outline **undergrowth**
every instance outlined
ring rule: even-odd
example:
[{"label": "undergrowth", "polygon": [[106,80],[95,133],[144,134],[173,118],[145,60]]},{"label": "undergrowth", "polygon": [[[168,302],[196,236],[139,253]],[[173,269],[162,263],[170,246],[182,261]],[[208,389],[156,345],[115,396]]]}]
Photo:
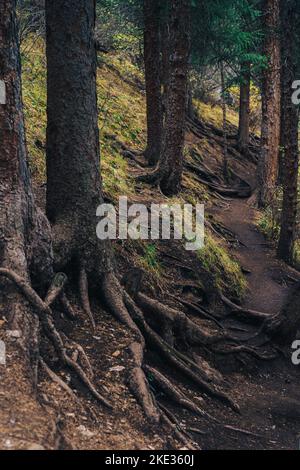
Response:
[{"label": "undergrowth", "polygon": [[241,298],[245,292],[246,288],[246,281],[239,264],[228,253],[220,241],[217,241],[211,234],[207,233],[204,247],[198,251],[197,255],[203,266],[207,271],[214,275],[215,279],[216,285],[221,291],[226,292],[226,291],[237,298]]},{"label": "undergrowth", "polygon": [[[140,150],[146,147],[146,138],[145,94],[142,89],[143,75],[139,67],[132,62],[129,55],[123,51],[117,51],[99,57],[97,84],[101,154],[101,164],[103,180],[103,190],[110,200],[116,201],[119,196],[126,194],[130,200],[136,196],[134,179],[130,175],[128,161],[122,156],[118,143],[120,142],[132,149]],[[22,62],[23,70],[23,94],[29,163],[34,180],[40,185],[46,182],[45,147],[46,141],[46,70],[45,47],[42,38],[30,37],[23,46]],[[207,270],[216,276],[216,283],[220,289],[229,291],[236,296],[241,296],[245,288],[245,282],[237,263],[231,259],[223,247],[208,235],[205,248],[198,253],[199,259]],[[139,249],[132,252],[138,266],[147,271],[154,284],[162,282],[163,270],[158,259],[156,245],[148,241],[139,241]],[[183,175],[183,191],[174,199],[163,198],[166,203],[190,203],[194,206],[198,203],[210,203],[210,197],[206,187],[200,184],[190,172]],[[198,102],[201,116],[206,120],[212,122],[217,126],[221,126],[221,106],[213,106]],[[232,124],[237,125],[237,114],[229,109],[228,118]],[[204,138],[201,149],[205,154],[210,154],[212,150]]]}]

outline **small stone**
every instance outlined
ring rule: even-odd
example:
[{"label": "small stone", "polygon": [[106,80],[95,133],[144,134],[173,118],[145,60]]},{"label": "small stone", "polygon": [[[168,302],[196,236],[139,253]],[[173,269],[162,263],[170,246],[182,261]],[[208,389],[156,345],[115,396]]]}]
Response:
[{"label": "small stone", "polygon": [[110,371],[115,372],[120,372],[126,369],[125,368],[124,366],[114,366],[116,367],[112,367],[108,370]]},{"label": "small stone", "polygon": [[95,433],[86,428],[84,425],[81,425],[77,428],[80,433],[84,436],[88,438],[94,437]]},{"label": "small stone", "polygon": [[4,444],[6,448],[12,448],[13,446],[12,441],[10,439],[6,439]]},{"label": "small stone", "polygon": [[116,351],[111,355],[114,357],[119,357],[121,353],[122,352],[118,350]]},{"label": "small stone", "polygon": [[19,330],[11,330],[7,331],[7,333],[8,338],[9,337],[16,338],[21,338],[21,331]]},{"label": "small stone", "polygon": [[32,451],[44,451],[45,449],[42,445],[35,443],[33,443],[28,446],[27,450]]}]

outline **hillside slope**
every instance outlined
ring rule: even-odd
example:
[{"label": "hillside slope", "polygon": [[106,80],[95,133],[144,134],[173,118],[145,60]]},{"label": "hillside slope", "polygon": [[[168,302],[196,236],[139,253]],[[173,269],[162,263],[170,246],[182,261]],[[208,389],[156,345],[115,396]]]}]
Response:
[{"label": "hillside slope", "polygon": [[[154,368],[159,367],[173,384],[195,404],[214,418],[184,409],[159,390],[152,375],[148,373],[152,391],[174,420],[175,426],[150,424],[130,390],[129,379],[134,363],[128,349],[133,340],[132,335],[112,317],[95,295],[92,306],[97,325],[96,331],[92,333],[88,321],[77,306],[78,321],[68,321],[59,310],[55,312],[55,322],[68,338],[71,348],[77,343],[84,348],[94,371],[96,386],[111,398],[115,410],[108,411],[100,407],[68,371],[62,369],[47,341],[43,341],[43,356],[56,375],[52,377],[47,367],[40,367],[37,393],[33,395],[27,377],[28,373],[18,369],[16,364],[17,338],[11,338],[8,344],[8,362],[0,393],[0,448],[93,449],[154,449],[185,448],[192,439],[199,448],[295,448],[300,403],[297,397],[298,372],[288,358],[279,357],[271,344],[254,344],[259,354],[267,360],[263,360],[246,351],[234,351],[234,338],[256,333],[258,326],[246,325],[236,318],[226,317],[227,310],[221,299],[221,293],[245,306],[272,313],[282,305],[298,275],[276,261],[272,247],[264,246],[265,240],[256,227],[258,214],[251,206],[250,196],[255,186],[255,174],[257,137],[252,137],[252,155],[250,161],[237,151],[235,133],[236,115],[232,110],[229,114],[229,141],[230,183],[222,180],[222,132],[219,128],[220,108],[201,104],[198,119],[187,121],[183,191],[177,198],[167,199],[157,189],[138,182],[136,176],[145,172],[143,157],[135,153],[145,147],[145,99],[141,72],[124,56],[110,54],[99,60],[98,81],[99,118],[104,192],[107,200],[117,202],[118,196],[127,195],[130,202],[206,203],[206,243],[204,249],[189,254],[180,241],[115,241],[114,246],[120,279],[128,277],[134,266],[143,274],[142,292],[185,313],[208,337],[224,335],[224,329],[231,334],[216,352],[210,345],[195,346],[186,351],[187,345],[182,342],[179,347],[194,359],[217,386],[217,391],[226,391],[240,407],[241,414],[236,413],[214,397],[209,396],[165,362],[151,348],[147,348],[147,364]],[[45,140],[46,116],[45,60],[42,42],[34,41],[23,54],[23,85],[29,158],[37,197],[43,207],[45,187]],[[73,306],[79,305],[77,286],[69,282],[68,294]],[[277,297],[269,296],[269,309],[264,305],[261,285],[267,283],[270,293],[276,291]],[[6,325],[0,323],[0,335],[7,340]],[[61,388],[60,377],[69,386]],[[253,251],[260,262],[253,263]],[[277,289],[278,282],[287,284]],[[14,379],[17,386],[11,387]]]}]

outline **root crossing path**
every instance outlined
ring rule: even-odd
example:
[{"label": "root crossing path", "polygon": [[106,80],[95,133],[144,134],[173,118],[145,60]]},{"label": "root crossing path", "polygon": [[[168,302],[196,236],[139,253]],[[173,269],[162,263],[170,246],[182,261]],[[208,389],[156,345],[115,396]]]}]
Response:
[{"label": "root crossing path", "polygon": [[259,229],[258,224],[260,213],[252,206],[251,200],[231,200],[226,208],[221,210],[217,210],[215,216],[225,226],[232,231],[238,240],[236,244],[232,249],[233,254],[237,258],[246,274],[248,282],[248,293],[243,304],[243,308],[274,314],[280,311],[284,304],[288,295],[296,282],[300,280],[300,273],[280,262],[276,257],[276,253],[274,248],[266,239]]},{"label": "root crossing path", "polygon": [[[300,378],[300,366],[292,365],[292,348],[280,351],[278,359],[268,362],[259,361],[250,369],[241,365],[240,371],[229,372],[228,377],[233,388],[233,396],[241,407],[241,417],[230,417],[231,425],[251,431],[253,436],[241,435],[234,437],[223,430],[222,435],[215,433],[214,438],[202,436],[201,439],[203,448],[234,449],[297,449],[299,444],[300,412],[299,388]],[[214,206],[211,212],[215,220],[235,235],[237,242],[232,244],[231,249],[232,255],[239,261],[248,280],[248,287],[247,294],[242,305],[242,309],[264,312],[270,316],[280,311],[284,305],[288,297],[295,289],[300,280],[300,273],[281,262],[276,258],[276,251],[273,245],[269,243],[259,229],[258,224],[260,213],[254,208],[251,199],[247,200],[227,200],[218,206]],[[224,363],[221,369],[230,368],[230,364]],[[245,328],[251,330],[252,324]],[[230,421],[227,413],[226,422]],[[233,321],[228,319],[228,325]]]}]

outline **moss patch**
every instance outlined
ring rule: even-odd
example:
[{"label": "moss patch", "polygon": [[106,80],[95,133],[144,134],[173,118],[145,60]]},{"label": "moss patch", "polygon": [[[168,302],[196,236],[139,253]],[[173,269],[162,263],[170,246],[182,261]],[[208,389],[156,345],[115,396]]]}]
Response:
[{"label": "moss patch", "polygon": [[226,250],[219,241],[218,241],[209,234],[207,234],[204,248],[198,251],[197,255],[205,269],[209,272],[214,275],[217,287],[222,291],[226,291],[239,298],[245,293],[246,285],[246,281],[239,265],[236,261],[232,259]]}]

